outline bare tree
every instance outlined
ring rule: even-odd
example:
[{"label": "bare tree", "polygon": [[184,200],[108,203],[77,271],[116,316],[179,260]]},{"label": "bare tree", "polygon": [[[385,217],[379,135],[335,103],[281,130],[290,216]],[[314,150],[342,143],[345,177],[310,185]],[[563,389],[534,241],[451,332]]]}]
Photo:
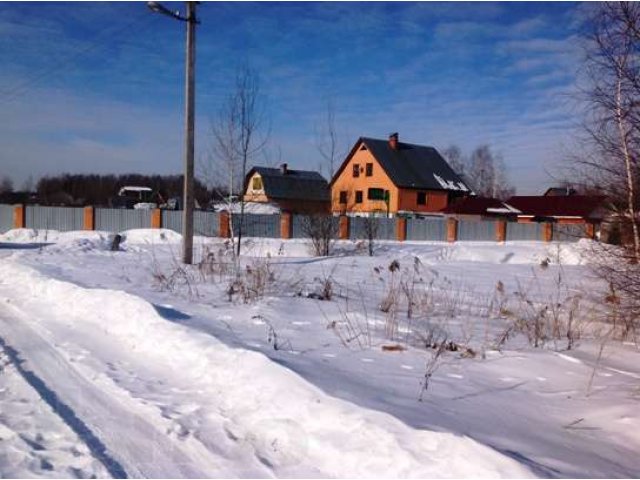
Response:
[{"label": "bare tree", "polygon": [[319,256],[327,256],[331,255],[333,246],[337,238],[338,230],[338,225],[337,218],[329,214],[319,213],[303,216],[302,229],[304,233],[311,241],[312,250],[314,255]]},{"label": "bare tree", "polygon": [[31,192],[34,190],[35,184],[34,179],[32,175],[29,175],[22,185],[22,190],[26,192]]},{"label": "bare tree", "polygon": [[505,164],[501,157],[493,153],[488,145],[483,145],[476,148],[472,153],[469,159],[466,175],[469,181],[473,183],[475,193],[480,196],[505,199],[514,194],[515,189],[508,183]]},{"label": "bare tree", "polygon": [[587,185],[599,187],[611,200],[615,215],[623,221],[625,228],[631,232],[631,255],[636,263],[640,261],[640,240],[637,214],[639,205],[638,188],[640,173],[638,158],[640,154],[640,61],[638,57],[640,46],[640,7],[637,3],[618,2],[596,3],[587,22],[584,97],[587,107],[584,125],[590,151],[576,162],[583,173],[582,179]]},{"label": "bare tree", "polygon": [[442,151],[443,156],[454,171],[455,172],[460,175],[465,175],[467,171],[467,165],[468,161],[463,155],[461,149],[456,145],[451,145]]},{"label": "bare tree", "polygon": [[636,3],[619,2],[591,3],[584,25],[585,54],[580,98],[585,106],[583,135],[578,138],[581,150],[571,158],[573,178],[577,179],[583,190],[605,194],[611,210],[608,225],[619,230],[621,247],[598,245],[593,247],[592,263],[596,271],[609,283],[610,293],[605,299],[609,309],[612,328],[624,336],[635,335],[639,326],[640,310],[640,244],[638,218],[640,203],[638,192],[640,185],[640,60],[640,5]]},{"label": "bare tree", "polygon": [[316,147],[322,158],[321,171],[326,171],[329,180],[331,180],[339,163],[346,152],[346,148],[344,148],[339,138],[335,117],[335,109],[333,101],[329,99],[326,104],[326,109],[321,124],[316,133]]},{"label": "bare tree", "polygon": [[13,191],[13,182],[11,178],[9,176],[5,175],[0,180],[0,193],[9,193]]},{"label": "bare tree", "polygon": [[[266,146],[269,136],[269,130],[266,119],[266,113],[264,101],[260,91],[259,75],[248,67],[242,67],[236,75],[234,90],[223,105],[212,127],[213,139],[213,154],[217,165],[221,167],[227,179],[229,207],[232,228],[237,232],[238,240],[235,250],[237,256],[240,255],[244,218],[245,202],[243,196],[244,181],[250,164],[255,157],[262,152]],[[240,214],[236,216],[231,207],[235,195],[239,196]]]}]

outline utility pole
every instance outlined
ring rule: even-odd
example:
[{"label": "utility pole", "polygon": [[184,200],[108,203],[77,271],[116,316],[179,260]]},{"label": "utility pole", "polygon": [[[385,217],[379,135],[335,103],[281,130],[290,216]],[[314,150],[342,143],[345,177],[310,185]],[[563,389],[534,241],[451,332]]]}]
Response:
[{"label": "utility pole", "polygon": [[194,130],[195,118],[195,37],[196,15],[196,2],[188,0],[186,21],[187,27],[186,54],[185,104],[185,160],[184,183],[183,189],[184,195],[183,224],[183,244],[182,259],[185,264],[193,264],[193,221],[194,199],[194,154],[195,134]]},{"label": "utility pole", "polygon": [[198,22],[196,15],[196,1],[186,1],[187,13],[184,17],[178,12],[172,12],[157,1],[149,1],[146,6],[153,11],[187,23],[186,53],[185,98],[185,155],[183,195],[182,260],[185,264],[193,264],[193,234],[194,184],[195,112],[195,27]]}]

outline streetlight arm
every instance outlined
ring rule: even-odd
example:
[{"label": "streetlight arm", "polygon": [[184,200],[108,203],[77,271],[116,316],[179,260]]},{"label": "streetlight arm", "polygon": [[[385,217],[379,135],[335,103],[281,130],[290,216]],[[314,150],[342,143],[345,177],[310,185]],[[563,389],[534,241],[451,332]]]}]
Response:
[{"label": "streetlight arm", "polygon": [[187,17],[180,15],[178,11],[174,12],[170,10],[164,6],[160,3],[155,1],[147,1],[147,7],[154,12],[162,14],[173,18],[182,21],[188,22],[193,21],[196,23],[199,23],[194,19],[193,20]]}]

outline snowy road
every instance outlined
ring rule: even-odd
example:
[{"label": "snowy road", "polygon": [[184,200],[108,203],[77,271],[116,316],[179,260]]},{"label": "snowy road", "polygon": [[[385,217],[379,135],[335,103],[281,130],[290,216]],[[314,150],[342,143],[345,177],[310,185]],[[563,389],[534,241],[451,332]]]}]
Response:
[{"label": "snowy road", "polygon": [[517,462],[470,439],[453,434],[412,429],[388,414],[371,411],[326,395],[294,373],[258,353],[225,346],[213,337],[163,319],[150,304],[138,297],[118,291],[86,288],[54,279],[8,260],[0,264],[0,278],[12,280],[0,282],[0,333],[6,350],[28,383],[114,477],[236,477],[240,476],[405,477],[528,477],[532,474]]},{"label": "snowy road", "polygon": [[[85,376],[60,354],[54,345],[48,341],[27,321],[23,313],[14,308],[3,307],[0,311],[0,335],[4,340],[4,346],[15,362],[19,362],[21,372],[30,384],[61,418],[85,443],[91,452],[114,477],[139,477],[146,478],[165,477],[204,477],[214,470],[215,464],[210,465],[210,469],[199,469],[198,466],[205,467],[200,459],[194,459],[175,442],[171,442],[165,431],[160,430],[144,412],[138,412],[138,407],[123,391],[121,395],[107,395],[89,378]],[[29,352],[26,363],[21,352]]]}]

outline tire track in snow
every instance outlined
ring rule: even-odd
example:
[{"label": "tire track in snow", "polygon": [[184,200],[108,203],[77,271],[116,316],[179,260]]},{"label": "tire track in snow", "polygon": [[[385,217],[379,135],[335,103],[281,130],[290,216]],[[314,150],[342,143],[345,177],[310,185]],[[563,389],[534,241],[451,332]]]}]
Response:
[{"label": "tire track in snow", "polygon": [[102,463],[113,478],[127,478],[127,474],[123,467],[113,458],[108,454],[105,446],[101,441],[91,430],[75,413],[68,405],[59,399],[55,392],[48,387],[46,383],[33,372],[25,367],[24,362],[18,351],[8,345],[4,339],[0,335],[0,347],[5,353],[22,377],[52,409],[62,420],[66,424],[73,430],[89,449],[92,455]]},{"label": "tire track in snow", "polygon": [[77,433],[97,459],[101,461],[114,478],[136,477],[141,478],[204,478],[212,475],[211,469],[203,467],[201,462],[190,457],[163,432],[108,393],[103,391],[80,373],[57,352],[37,331],[15,316],[9,316],[4,308],[0,310],[0,335],[2,346],[15,361],[17,367],[23,376],[68,426]]}]

